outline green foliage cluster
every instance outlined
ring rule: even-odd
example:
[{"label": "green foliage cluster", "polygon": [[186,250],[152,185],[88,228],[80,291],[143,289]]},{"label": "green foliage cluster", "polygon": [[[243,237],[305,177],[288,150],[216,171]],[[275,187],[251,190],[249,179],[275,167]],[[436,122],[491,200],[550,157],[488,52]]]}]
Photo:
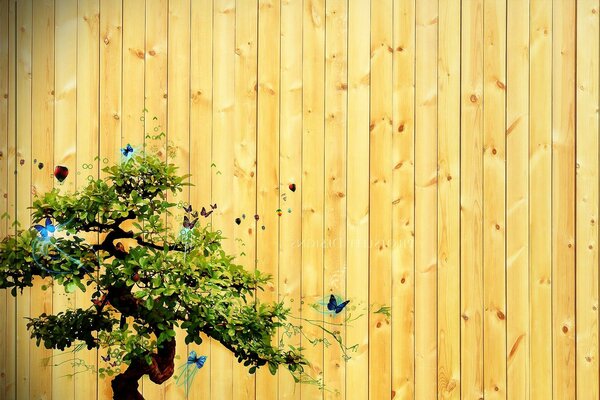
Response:
[{"label": "green foliage cluster", "polygon": [[[191,229],[181,228],[181,220],[186,211],[181,205],[169,201],[169,197],[183,190],[188,176],[179,176],[175,167],[152,155],[138,152],[125,162],[103,168],[104,178],[91,181],[79,191],[65,194],[55,189],[34,200],[32,217],[33,223],[42,225],[50,217],[58,231],[44,239],[34,228],[19,231],[17,235],[4,238],[0,243],[0,288],[11,289],[13,295],[34,284],[34,277],[51,278],[53,284],[62,285],[67,292],[90,291],[92,300],[88,308],[31,318],[28,326],[33,337],[48,348],[64,349],[81,340],[90,348],[104,347],[116,362],[128,364],[143,358],[149,365],[165,345],[174,341],[176,326],[186,331],[185,343],[201,344],[203,334],[223,344],[253,373],[265,364],[273,374],[281,366],[287,367],[297,379],[307,361],[298,349],[275,341],[277,329],[288,324],[289,311],[281,302],[263,303],[256,299],[255,292],[263,289],[270,277],[259,272],[248,272],[222,249],[222,233],[200,222]],[[101,370],[111,376],[115,371],[107,366]]]}]

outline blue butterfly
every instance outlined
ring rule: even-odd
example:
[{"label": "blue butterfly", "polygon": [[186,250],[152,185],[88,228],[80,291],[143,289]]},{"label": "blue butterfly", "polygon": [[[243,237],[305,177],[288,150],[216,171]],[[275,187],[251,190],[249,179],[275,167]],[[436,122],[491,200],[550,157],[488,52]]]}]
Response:
[{"label": "blue butterfly", "polygon": [[350,301],[351,300],[347,300],[339,304],[336,298],[332,293],[330,297],[329,301],[327,305],[327,309],[330,311],[334,311],[336,315],[337,314],[340,313]]},{"label": "blue butterfly", "polygon": [[135,152],[134,151],[133,147],[129,144],[128,143],[126,147],[121,149],[121,154],[122,152],[123,156],[128,157],[131,153]]},{"label": "blue butterfly", "polygon": [[196,367],[199,369],[203,367],[205,362],[207,358],[206,356],[202,356],[198,357],[196,352],[192,350],[189,355],[188,358],[187,364],[189,365],[196,364]]},{"label": "blue butterfly", "polygon": [[48,239],[51,234],[55,232],[56,228],[55,227],[52,223],[50,218],[48,217],[45,222],[45,226],[39,225],[34,225],[34,227],[40,234],[44,239]]}]

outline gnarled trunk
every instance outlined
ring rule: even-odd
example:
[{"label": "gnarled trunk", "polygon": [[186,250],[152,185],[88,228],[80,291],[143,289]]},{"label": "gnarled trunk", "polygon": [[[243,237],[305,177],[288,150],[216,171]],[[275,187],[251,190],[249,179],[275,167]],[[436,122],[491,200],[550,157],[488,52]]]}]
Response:
[{"label": "gnarled trunk", "polygon": [[149,375],[150,380],[157,384],[161,384],[171,377],[174,372],[174,362],[176,343],[174,338],[169,341],[164,343],[162,348],[155,354],[152,355],[152,362],[150,365],[143,359],[134,360],[125,371],[115,377],[111,383],[113,390],[113,400],[144,400],[143,396],[138,392],[138,380],[145,375]]}]

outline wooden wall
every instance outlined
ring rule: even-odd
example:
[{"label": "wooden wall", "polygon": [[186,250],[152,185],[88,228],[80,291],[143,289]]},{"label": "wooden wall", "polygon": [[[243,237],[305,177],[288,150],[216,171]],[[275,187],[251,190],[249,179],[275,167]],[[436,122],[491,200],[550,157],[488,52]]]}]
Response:
[{"label": "wooden wall", "polygon": [[[261,297],[286,300],[298,315],[315,317],[308,305],[334,292],[372,311],[341,330],[348,343],[360,345],[350,361],[343,362],[339,349],[308,346],[305,354],[314,362],[313,374],[322,375],[329,391],[295,385],[288,374],[249,376],[222,347],[206,342],[199,348],[209,359],[196,378],[189,400],[280,399],[599,399],[598,223],[599,203],[599,0],[107,0],[0,0],[0,211],[27,223],[32,195],[56,187],[68,193],[86,184],[87,175],[99,176],[104,163],[118,160],[120,146],[144,144],[192,174],[194,185],[177,198],[200,205],[219,203],[211,221],[230,238],[225,245],[249,269],[257,268],[274,275],[274,284]],[[37,347],[28,338],[24,317],[86,304],[86,294],[67,295],[58,289],[43,291],[37,285],[15,299],[0,292],[0,399],[110,399],[110,385],[91,372],[74,374],[73,361],[96,365],[97,353],[57,354]],[[158,387],[146,380],[142,386],[146,399],[184,399],[186,394],[172,381]],[[52,167],[59,164],[70,167],[70,176],[61,186],[51,177]],[[392,318],[373,311],[384,304],[392,307]],[[3,219],[0,235],[15,232]],[[152,138],[157,124],[167,137]],[[165,152],[167,143],[176,147],[173,155]],[[184,358],[188,349],[180,345],[178,354]],[[233,221],[244,213],[246,217],[239,226]]]}]

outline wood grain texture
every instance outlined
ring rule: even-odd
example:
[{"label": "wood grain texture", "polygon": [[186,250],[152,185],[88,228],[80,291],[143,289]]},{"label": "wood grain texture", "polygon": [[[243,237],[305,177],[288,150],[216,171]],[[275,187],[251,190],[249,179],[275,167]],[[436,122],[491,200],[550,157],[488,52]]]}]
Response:
[{"label": "wood grain texture", "polygon": [[[295,383],[286,370],[273,376],[264,368],[253,376],[217,343],[207,340],[192,349],[209,357],[187,396],[174,379],[159,387],[145,378],[141,386],[146,399],[410,399],[599,399],[598,229],[600,156],[598,107],[600,3],[596,0],[426,0],[0,0],[0,216],[0,237],[15,232],[14,218],[29,222],[32,196],[56,186],[63,194],[81,188],[107,164],[120,159],[119,148],[129,143],[136,149],[146,149],[190,172],[193,186],[170,200],[192,203],[195,209],[217,202],[218,208],[205,222],[224,232],[226,249],[249,271],[257,268],[275,278],[257,299],[284,301],[294,317],[332,324],[345,318],[314,310],[332,294],[351,300],[344,312],[352,321],[336,327],[350,350],[348,361],[322,330],[304,322],[303,335],[287,337],[281,329],[275,340],[301,347],[309,362],[305,375],[325,384],[326,390]],[[0,293],[0,399],[110,399],[110,379],[100,380],[95,372],[84,372],[81,362],[95,371],[103,351],[58,352],[40,349],[28,338],[24,317],[89,305],[89,292],[66,295],[58,284],[46,292],[37,284],[16,297]],[[50,175],[55,164],[69,167],[70,176],[61,185]],[[176,213],[166,221],[176,233],[182,215]],[[178,344],[179,361],[193,348]]]},{"label": "wood grain texture", "polygon": [[595,1],[578,2],[576,12],[577,18],[576,81],[576,158],[577,162],[576,183],[576,236],[578,244],[576,248],[576,344],[576,392],[579,399],[595,399],[600,397],[599,360],[599,324],[598,301],[598,221],[599,141],[599,64],[594,61],[599,59],[600,22],[599,17],[600,3]]}]

